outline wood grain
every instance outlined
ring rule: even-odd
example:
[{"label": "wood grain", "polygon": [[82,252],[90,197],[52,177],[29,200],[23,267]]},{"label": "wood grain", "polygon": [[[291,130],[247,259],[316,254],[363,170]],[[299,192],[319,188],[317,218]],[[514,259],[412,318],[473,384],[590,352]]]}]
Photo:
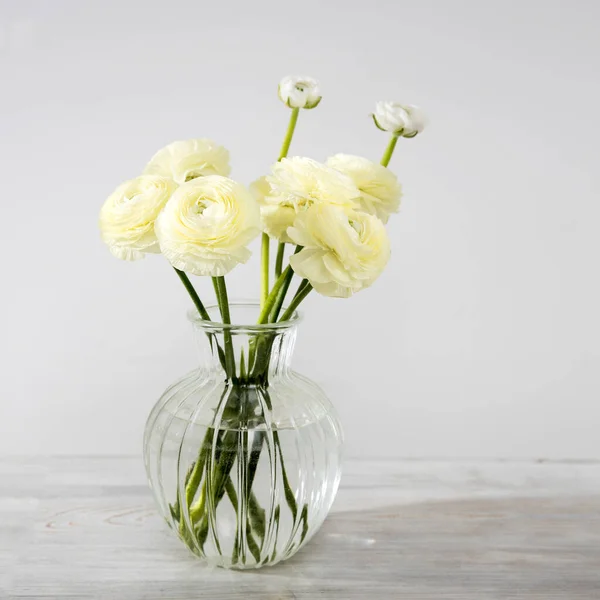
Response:
[{"label": "wood grain", "polygon": [[167,529],[154,508],[139,458],[68,458],[0,459],[0,598],[150,599],[249,599],[336,599],[485,600],[531,599],[600,600],[600,464],[592,463],[468,462],[436,461],[349,461],[333,513],[312,543],[288,562],[256,572],[234,572],[204,567]]}]

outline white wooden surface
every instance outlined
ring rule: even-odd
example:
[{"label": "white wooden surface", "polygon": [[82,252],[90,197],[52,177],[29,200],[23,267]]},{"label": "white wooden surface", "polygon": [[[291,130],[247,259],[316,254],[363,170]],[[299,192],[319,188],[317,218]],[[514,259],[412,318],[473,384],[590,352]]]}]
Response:
[{"label": "white wooden surface", "polygon": [[66,458],[0,459],[0,598],[149,599],[245,599],[278,600],[339,599],[482,600],[535,599],[596,600],[600,598],[600,467],[599,463],[380,461],[349,461],[335,508],[318,536],[291,561],[253,573],[206,569],[170,532],[155,511],[139,458]]}]

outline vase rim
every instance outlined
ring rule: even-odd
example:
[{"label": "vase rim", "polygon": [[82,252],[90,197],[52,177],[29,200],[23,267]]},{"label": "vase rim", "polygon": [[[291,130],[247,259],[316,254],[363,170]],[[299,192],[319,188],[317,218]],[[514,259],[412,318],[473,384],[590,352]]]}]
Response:
[{"label": "vase rim", "polygon": [[[226,330],[240,332],[250,332],[281,331],[292,329],[301,321],[303,317],[301,312],[295,310],[289,320],[283,322],[259,324],[255,323],[240,323],[234,322],[230,324],[225,324],[219,321],[208,320],[202,319],[196,309],[189,309],[187,313],[188,320],[193,324],[205,330],[217,331],[218,330]],[[258,316],[260,310],[260,303],[255,301],[241,300],[229,301],[230,308],[253,309]],[[219,312],[219,308],[218,304],[210,304],[205,307],[209,314],[213,311]],[[282,312],[286,309],[284,305]]]}]

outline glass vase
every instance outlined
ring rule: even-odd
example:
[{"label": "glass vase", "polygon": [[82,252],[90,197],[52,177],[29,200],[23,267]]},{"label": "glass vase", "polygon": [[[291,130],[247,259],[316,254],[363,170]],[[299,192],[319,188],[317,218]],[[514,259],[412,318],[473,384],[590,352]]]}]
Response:
[{"label": "glass vase", "polygon": [[[200,366],[168,388],[150,413],[144,434],[144,456],[148,478],[160,511],[171,528],[192,552],[211,565],[243,569],[272,565],[291,556],[310,540],[325,519],[336,494],[341,474],[340,463],[343,435],[336,412],[322,390],[309,379],[292,370],[291,361],[299,319],[296,313],[289,322],[261,325],[224,325],[218,322],[218,308],[210,307],[211,321],[202,320],[196,312],[189,314],[201,352]],[[231,304],[231,323],[251,323],[257,320],[259,306],[250,304]]]}]

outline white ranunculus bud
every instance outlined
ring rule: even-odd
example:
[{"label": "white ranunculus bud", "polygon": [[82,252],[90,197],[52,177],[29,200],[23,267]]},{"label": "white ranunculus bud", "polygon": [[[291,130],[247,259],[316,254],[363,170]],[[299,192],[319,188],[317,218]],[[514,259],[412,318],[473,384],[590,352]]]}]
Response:
[{"label": "white ranunculus bud", "polygon": [[173,142],[160,150],[155,154],[147,165],[144,172],[148,174],[156,174],[172,178],[176,183],[181,184],[196,178],[211,175],[228,176],[231,170],[229,163],[229,153],[225,148],[206,138],[200,138]]},{"label": "white ranunculus bud", "polygon": [[419,107],[412,105],[401,105],[400,103],[387,101],[381,101],[376,104],[375,111],[372,116],[376,126],[380,129],[401,137],[411,138],[422,132],[426,124],[426,119],[424,114]]},{"label": "white ranunculus bud", "polygon": [[177,187],[176,183],[170,179],[155,175],[142,175],[120,185],[106,200],[100,212],[99,224],[102,238],[109,248],[112,254],[123,260],[137,260],[143,258],[146,253],[155,253],[160,251],[155,233],[155,220]]},{"label": "white ranunculus bud", "polygon": [[180,186],[171,197],[156,221],[156,232],[162,252],[172,265],[180,270],[197,275],[213,276],[224,276],[238,264],[246,262],[251,254],[246,245],[260,233],[260,213],[258,205],[251,193],[242,185],[226,177],[212,175],[194,179]]},{"label": "white ranunculus bud", "polygon": [[282,242],[291,242],[287,230],[294,222],[297,213],[301,212],[313,204],[332,204],[351,209],[359,208],[360,193],[350,178],[336,170],[305,157],[284,158],[272,167],[272,175],[266,177],[266,182],[270,187],[259,200],[263,225],[266,233]]},{"label": "white ranunculus bud", "polygon": [[305,211],[297,215],[294,225],[288,229],[288,235],[295,243],[304,247],[301,251],[290,258],[290,263],[295,273],[308,280],[317,292],[325,296],[338,297],[347,297],[371,285],[378,277],[384,269],[390,256],[390,243],[383,223],[376,217],[360,211],[350,212],[339,206],[316,204]]},{"label": "white ranunculus bud", "polygon": [[331,157],[326,161],[326,165],[339,171],[348,176],[360,191],[361,195],[361,209],[379,218],[383,223],[387,223],[391,214],[398,211],[402,194],[402,188],[395,175],[387,168],[362,157],[343,154],[338,154]]},{"label": "white ranunculus bud", "polygon": [[309,77],[301,76],[286,76],[280,81],[278,91],[279,98],[290,108],[300,108],[311,109],[317,106],[321,99],[319,85],[318,81]]}]

